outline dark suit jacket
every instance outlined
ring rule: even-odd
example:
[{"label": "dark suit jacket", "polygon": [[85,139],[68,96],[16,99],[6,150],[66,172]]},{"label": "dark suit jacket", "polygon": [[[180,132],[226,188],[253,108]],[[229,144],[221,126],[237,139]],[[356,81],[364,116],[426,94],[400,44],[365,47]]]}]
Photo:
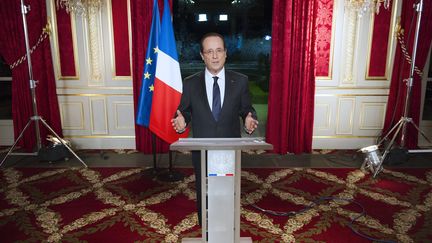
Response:
[{"label": "dark suit jacket", "polygon": [[252,105],[248,85],[248,77],[239,73],[225,69],[225,92],[223,104],[218,122],[214,119],[208,102],[205,85],[205,72],[202,71],[186,78],[183,83],[183,91],[181,100],[178,108],[182,113],[187,124],[192,123],[192,129],[193,137],[200,138],[235,137],[241,137],[240,122],[240,116],[244,120],[250,111],[256,120],[256,113]]}]

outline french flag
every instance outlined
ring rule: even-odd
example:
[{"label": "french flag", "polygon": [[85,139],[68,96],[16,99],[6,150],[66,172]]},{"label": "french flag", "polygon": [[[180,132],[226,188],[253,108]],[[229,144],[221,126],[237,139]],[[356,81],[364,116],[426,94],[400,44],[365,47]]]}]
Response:
[{"label": "french flag", "polygon": [[188,132],[177,134],[171,125],[171,121],[180,101],[182,92],[182,81],[178,59],[170,9],[170,6],[168,0],[164,0],[164,8],[158,42],[158,47],[156,48],[157,56],[157,61],[151,110],[149,126],[150,130],[166,142],[171,143],[188,136]]}]

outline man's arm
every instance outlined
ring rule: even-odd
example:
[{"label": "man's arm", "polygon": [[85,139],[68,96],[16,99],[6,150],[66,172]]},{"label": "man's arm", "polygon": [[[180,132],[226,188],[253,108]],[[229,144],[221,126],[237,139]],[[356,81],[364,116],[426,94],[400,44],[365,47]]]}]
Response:
[{"label": "man's arm", "polygon": [[251,134],[253,133],[258,126],[258,120],[252,117],[252,113],[249,112],[246,118],[245,117],[245,122],[244,129],[246,133]]},{"label": "man's arm", "polygon": [[178,133],[183,133],[185,130],[191,119],[191,114],[190,109],[191,111],[190,105],[191,107],[190,100],[190,89],[188,85],[190,83],[185,80],[183,84],[183,90],[181,98],[180,103],[175,114],[174,115],[173,119],[171,120],[174,130]]},{"label": "man's arm", "polygon": [[177,109],[176,114],[177,116],[171,120],[172,124],[173,127],[176,132],[181,134],[182,133],[186,130],[187,124],[185,121],[185,119],[181,112],[178,110]]},{"label": "man's arm", "polygon": [[244,84],[243,82],[243,87],[241,95],[241,108],[240,115],[243,119],[244,123],[244,129],[246,133],[250,134],[254,132],[254,131],[258,126],[258,120],[256,112],[252,105],[251,98],[248,85],[248,79],[246,76]]}]

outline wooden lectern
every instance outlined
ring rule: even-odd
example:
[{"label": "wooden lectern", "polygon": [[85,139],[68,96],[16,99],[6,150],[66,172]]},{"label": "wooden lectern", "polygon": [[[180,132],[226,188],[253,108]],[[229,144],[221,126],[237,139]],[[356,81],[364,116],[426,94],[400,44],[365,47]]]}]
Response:
[{"label": "wooden lectern", "polygon": [[[206,242],[206,234],[208,237],[208,242],[213,243],[225,243],[252,242],[251,237],[244,237],[240,238],[240,196],[241,192],[240,188],[241,184],[241,150],[271,150],[273,146],[267,143],[261,138],[184,138],[170,145],[170,150],[186,151],[201,150],[201,175],[202,191],[201,195],[202,221],[202,238],[191,238],[183,239],[182,242]],[[205,170],[206,166],[206,151],[207,153],[207,171]]]}]

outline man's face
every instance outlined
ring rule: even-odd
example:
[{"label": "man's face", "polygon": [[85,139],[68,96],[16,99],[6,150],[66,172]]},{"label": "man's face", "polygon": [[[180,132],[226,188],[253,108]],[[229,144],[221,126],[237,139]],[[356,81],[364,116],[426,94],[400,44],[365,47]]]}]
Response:
[{"label": "man's face", "polygon": [[225,63],[226,57],[226,50],[224,49],[223,40],[220,38],[216,36],[211,36],[204,39],[203,44],[203,52],[200,53],[203,60],[204,61],[207,68],[210,72],[211,73],[215,75],[222,69]]}]

